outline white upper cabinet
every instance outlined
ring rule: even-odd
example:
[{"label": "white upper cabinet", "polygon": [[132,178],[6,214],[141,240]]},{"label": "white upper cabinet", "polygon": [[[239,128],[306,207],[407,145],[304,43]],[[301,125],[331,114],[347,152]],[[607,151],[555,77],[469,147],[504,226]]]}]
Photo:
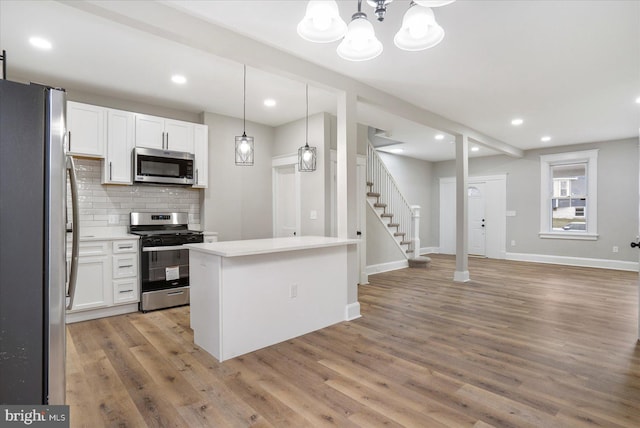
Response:
[{"label": "white upper cabinet", "polygon": [[194,144],[193,140],[194,136],[194,124],[186,122],[167,119],[165,121],[165,136],[166,144],[165,149],[175,151],[179,151],[193,153],[194,151]]},{"label": "white upper cabinet", "polygon": [[193,131],[194,124],[186,122],[169,119],[148,115],[136,114],[135,137],[135,146],[140,147],[153,148],[166,150],[188,152],[193,153]]},{"label": "white upper cabinet", "polygon": [[135,114],[130,112],[111,109],[108,109],[107,116],[107,141],[102,180],[102,184],[132,184],[132,152],[134,145]]},{"label": "white upper cabinet", "polygon": [[196,124],[194,127],[194,143],[195,165],[195,182],[193,187],[202,188],[208,187],[208,126]]},{"label": "white upper cabinet", "polygon": [[106,122],[106,108],[69,101],[67,103],[67,120],[68,136],[67,147],[69,154],[92,157],[104,158],[104,151],[106,135],[105,120]]},{"label": "white upper cabinet", "polygon": [[135,147],[142,147],[160,149],[165,149],[165,136],[164,125],[165,119],[158,117],[139,114],[135,114]]}]

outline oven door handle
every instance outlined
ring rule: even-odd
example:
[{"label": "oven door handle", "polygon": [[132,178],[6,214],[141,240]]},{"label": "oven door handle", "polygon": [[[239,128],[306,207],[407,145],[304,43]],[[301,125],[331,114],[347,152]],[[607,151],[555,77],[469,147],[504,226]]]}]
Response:
[{"label": "oven door handle", "polygon": [[178,250],[189,249],[185,246],[183,245],[175,245],[171,246],[149,247],[144,247],[142,248],[142,252],[150,252],[169,251],[173,251]]}]

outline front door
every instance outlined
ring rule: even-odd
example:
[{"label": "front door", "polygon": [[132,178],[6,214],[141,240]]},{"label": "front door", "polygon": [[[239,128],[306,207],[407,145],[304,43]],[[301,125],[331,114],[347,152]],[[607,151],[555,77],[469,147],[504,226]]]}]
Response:
[{"label": "front door", "polygon": [[470,255],[486,256],[486,237],[485,196],[485,183],[476,183],[468,186],[468,214],[469,234],[468,251]]}]

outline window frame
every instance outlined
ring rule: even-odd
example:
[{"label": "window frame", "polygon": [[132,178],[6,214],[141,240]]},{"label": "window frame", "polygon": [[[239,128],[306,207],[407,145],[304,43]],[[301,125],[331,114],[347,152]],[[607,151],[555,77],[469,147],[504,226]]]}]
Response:
[{"label": "window frame", "polygon": [[[540,186],[540,227],[539,238],[549,239],[597,240],[599,236],[597,232],[597,167],[598,149],[545,155],[540,156],[541,175]],[[553,186],[552,167],[558,165],[576,164],[577,163],[586,163],[587,198],[585,209],[587,214],[586,231],[557,231],[552,228],[552,213],[551,208],[553,192]]]}]

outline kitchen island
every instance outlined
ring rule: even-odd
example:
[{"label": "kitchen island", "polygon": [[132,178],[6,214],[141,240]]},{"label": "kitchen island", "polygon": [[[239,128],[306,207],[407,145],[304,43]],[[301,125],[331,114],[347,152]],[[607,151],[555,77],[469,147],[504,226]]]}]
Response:
[{"label": "kitchen island", "polygon": [[191,327],[194,331],[194,342],[220,361],[225,360],[323,328],[342,321],[358,318],[360,314],[357,298],[357,240],[314,236],[294,237],[218,242],[186,245],[190,252]]}]

